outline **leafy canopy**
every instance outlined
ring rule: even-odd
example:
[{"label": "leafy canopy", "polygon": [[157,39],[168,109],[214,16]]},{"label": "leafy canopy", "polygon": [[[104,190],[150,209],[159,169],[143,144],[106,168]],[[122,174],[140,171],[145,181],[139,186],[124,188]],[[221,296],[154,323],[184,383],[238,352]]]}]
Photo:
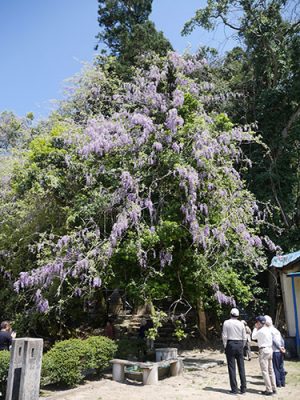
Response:
[{"label": "leafy canopy", "polygon": [[204,60],[191,57],[184,58],[173,52],[164,58],[152,57],[145,68],[136,68],[132,82],[115,85],[114,93],[101,93],[101,88],[110,86],[109,82],[114,79],[106,65],[97,65],[92,77],[101,75],[101,79],[90,79],[86,92],[99,93],[94,109],[84,106],[89,97],[80,95],[82,116],[79,120],[73,108],[78,106],[78,93],[84,93],[84,87],[74,93],[74,97],[61,114],[53,115],[37,137],[30,142],[22,166],[17,166],[12,179],[11,192],[1,206],[2,235],[0,241],[3,268],[10,276],[19,297],[19,308],[23,304],[27,311],[33,307],[48,316],[48,321],[58,318],[70,319],[77,303],[92,297],[102,286],[123,287],[137,301],[157,301],[169,297],[185,301],[195,305],[200,297],[207,308],[220,304],[232,305],[237,301],[246,303],[253,299],[256,272],[265,266],[264,247],[275,249],[269,238],[259,235],[264,216],[259,210],[254,197],[247,189],[239,171],[248,169],[250,162],[241,148],[260,141],[252,131],[233,124],[226,114],[211,111],[209,87],[205,81],[207,66]]},{"label": "leafy canopy", "polygon": [[154,52],[160,55],[166,55],[167,51],[172,49],[170,42],[164,37],[163,33],[157,31],[153,22],[149,20],[149,16],[152,10],[152,0],[98,0],[99,7],[98,10],[98,19],[99,25],[102,29],[97,36],[99,43],[103,42],[109,49],[112,55],[117,56],[121,64],[129,65],[136,64],[138,57],[150,52]]}]

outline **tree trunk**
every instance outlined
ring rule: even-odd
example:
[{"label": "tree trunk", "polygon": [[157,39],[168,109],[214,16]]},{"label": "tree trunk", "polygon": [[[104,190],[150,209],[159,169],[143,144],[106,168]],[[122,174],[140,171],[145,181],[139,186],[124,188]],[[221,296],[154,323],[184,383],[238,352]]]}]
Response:
[{"label": "tree trunk", "polygon": [[276,299],[277,289],[277,284],[276,271],[274,267],[269,269],[268,274],[268,283],[269,291],[268,289],[269,305],[269,313],[273,320],[274,321],[276,315],[277,303]]},{"label": "tree trunk", "polygon": [[202,339],[206,342],[208,341],[207,336],[207,324],[205,311],[203,306],[203,302],[201,298],[199,298],[197,302],[197,308],[198,326],[199,332]]}]

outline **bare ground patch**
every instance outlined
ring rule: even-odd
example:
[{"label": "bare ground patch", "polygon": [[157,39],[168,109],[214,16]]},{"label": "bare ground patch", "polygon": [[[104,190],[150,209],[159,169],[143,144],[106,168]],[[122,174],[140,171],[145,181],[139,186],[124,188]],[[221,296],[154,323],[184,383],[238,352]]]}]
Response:
[{"label": "bare ground patch", "polygon": [[[260,372],[257,355],[249,362],[245,361],[248,388],[245,396],[240,395],[236,396],[229,395],[229,382],[226,365],[216,366],[212,368],[190,370],[186,370],[182,376],[176,377],[172,377],[159,381],[158,385],[152,386],[143,386],[141,383],[129,380],[124,383],[118,383],[113,381],[108,377],[97,381],[87,382],[83,385],[67,391],[47,392],[42,393],[41,399],[46,400],[194,400],[198,399],[209,400],[216,400],[234,398],[253,399],[262,399],[265,397],[259,393],[265,389],[263,383]],[[295,400],[300,398],[300,361],[285,361],[285,367],[288,372],[286,388],[278,389],[278,394],[272,397],[275,399],[288,400],[288,399]],[[225,361],[225,355],[217,351],[194,351],[186,351],[180,354],[190,360],[195,361],[195,364],[208,361]]]}]

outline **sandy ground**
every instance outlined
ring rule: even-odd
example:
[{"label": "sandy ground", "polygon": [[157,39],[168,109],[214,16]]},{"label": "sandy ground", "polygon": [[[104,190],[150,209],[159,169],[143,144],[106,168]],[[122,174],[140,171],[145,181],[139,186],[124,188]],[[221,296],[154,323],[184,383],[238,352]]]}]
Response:
[{"label": "sandy ground", "polygon": [[[226,365],[219,366],[199,371],[185,371],[182,376],[167,378],[159,381],[158,385],[150,386],[144,386],[138,382],[128,380],[124,383],[119,383],[112,381],[109,377],[96,381],[90,382],[71,390],[61,392],[42,392],[42,397],[39,399],[48,400],[157,400],[197,400],[201,399],[206,400],[215,400],[235,398],[238,399],[258,399],[271,398],[262,395],[260,392],[265,389],[261,377],[257,356],[255,353],[251,361],[245,361],[247,380],[247,394],[234,396],[229,393],[229,383],[227,369]],[[275,399],[288,400],[293,400],[300,399],[300,361],[285,361],[285,368],[288,372],[287,379],[287,384],[285,388],[278,389],[278,394],[271,396]],[[225,355],[219,352],[200,351],[188,351],[181,354],[182,356],[199,360],[225,360]]]}]

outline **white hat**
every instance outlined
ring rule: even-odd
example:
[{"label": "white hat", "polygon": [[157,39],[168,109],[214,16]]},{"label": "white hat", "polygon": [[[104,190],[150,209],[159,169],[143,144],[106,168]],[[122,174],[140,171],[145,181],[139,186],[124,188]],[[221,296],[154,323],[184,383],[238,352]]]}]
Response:
[{"label": "white hat", "polygon": [[230,312],[230,315],[236,317],[240,316],[239,315],[239,310],[236,308],[232,308]]},{"label": "white hat", "polygon": [[266,320],[266,325],[268,326],[272,326],[273,324],[272,318],[270,316],[266,315],[264,316]]}]

